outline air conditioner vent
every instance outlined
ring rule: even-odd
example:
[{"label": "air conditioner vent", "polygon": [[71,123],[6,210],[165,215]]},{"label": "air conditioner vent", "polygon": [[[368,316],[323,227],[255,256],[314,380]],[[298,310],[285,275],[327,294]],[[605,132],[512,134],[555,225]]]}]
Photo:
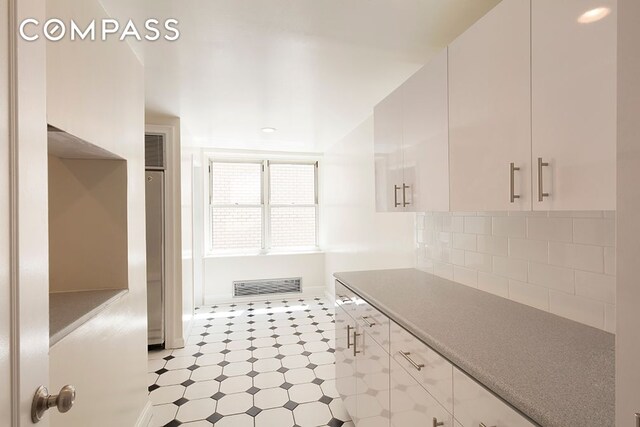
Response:
[{"label": "air conditioner vent", "polygon": [[165,152],[164,135],[154,134],[145,134],[145,167],[152,169],[165,169]]},{"label": "air conditioner vent", "polygon": [[233,281],[233,297],[239,297],[289,293],[298,293],[302,292],[302,278],[288,278],[284,279],[268,279],[244,281]]}]

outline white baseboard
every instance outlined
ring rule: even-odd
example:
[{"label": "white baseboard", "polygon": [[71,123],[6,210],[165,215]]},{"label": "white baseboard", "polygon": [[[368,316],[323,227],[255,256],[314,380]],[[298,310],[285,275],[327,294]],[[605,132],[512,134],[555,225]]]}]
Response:
[{"label": "white baseboard", "polygon": [[153,413],[151,401],[149,400],[148,399],[135,425],[135,427],[147,427],[150,425]]},{"label": "white baseboard", "polygon": [[334,293],[330,292],[330,290],[329,289],[325,287],[324,294],[325,298],[333,305],[335,305],[335,297]]},{"label": "white baseboard", "polygon": [[309,287],[305,287],[301,293],[274,294],[243,297],[232,297],[227,294],[223,295],[204,295],[204,305],[222,304],[238,302],[261,301],[280,299],[295,299],[309,297],[326,296],[326,286],[311,286]]}]

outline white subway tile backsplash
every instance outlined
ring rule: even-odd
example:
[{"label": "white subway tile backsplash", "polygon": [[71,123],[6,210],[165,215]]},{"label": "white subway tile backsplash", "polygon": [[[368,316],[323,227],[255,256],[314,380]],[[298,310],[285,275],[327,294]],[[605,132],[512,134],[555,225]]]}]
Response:
[{"label": "white subway tile backsplash", "polygon": [[483,216],[476,216],[472,217],[464,217],[464,233],[481,234],[491,234],[492,226],[492,218]]},{"label": "white subway tile backsplash", "polygon": [[476,235],[474,234],[457,233],[453,233],[453,248],[474,251],[476,250]]},{"label": "white subway tile backsplash", "polygon": [[606,275],[580,271],[575,271],[575,277],[576,295],[579,295],[607,303],[615,304],[616,286],[616,281],[615,277]]},{"label": "white subway tile backsplash", "polygon": [[577,218],[573,220],[573,242],[578,243],[612,247],[615,246],[615,221],[611,219],[591,218]]},{"label": "white subway tile backsplash", "polygon": [[478,274],[478,288],[485,291],[505,298],[509,298],[509,279],[492,274],[480,271]]},{"label": "white subway tile backsplash", "polygon": [[503,236],[477,235],[477,251],[483,253],[495,255],[506,256],[508,255],[508,238]]},{"label": "white subway tile backsplash", "polygon": [[527,220],[527,236],[529,239],[550,241],[571,242],[572,240],[572,236],[573,226],[571,218],[545,218],[529,217]]},{"label": "white subway tile backsplash", "polygon": [[492,224],[492,231],[494,236],[517,237],[525,237],[526,233],[526,217],[509,217],[493,217]]},{"label": "white subway tile backsplash", "polygon": [[473,287],[477,287],[477,279],[478,271],[470,269],[457,266],[454,266],[453,275],[454,279],[453,280],[459,283],[469,286]]},{"label": "white subway tile backsplash", "polygon": [[604,270],[605,274],[612,275],[616,275],[616,261],[615,248],[607,247],[604,250]]},{"label": "white subway tile backsplash", "polygon": [[509,280],[509,298],[515,301],[543,310],[549,310],[549,290],[543,287],[515,280]]},{"label": "white subway tile backsplash", "polygon": [[418,214],[416,219],[417,257],[418,268],[487,292],[561,315],[611,332],[615,332],[615,211],[582,212],[541,212],[470,212]]},{"label": "white subway tile backsplash", "polygon": [[550,265],[530,262],[529,265],[529,270],[528,281],[531,283],[568,293],[574,293],[575,289],[574,274],[574,270]]},{"label": "white subway tile backsplash", "polygon": [[488,272],[492,272],[492,255],[475,252],[471,252],[467,251],[465,254],[465,267],[473,269],[479,271]]},{"label": "white subway tile backsplash", "polygon": [[548,242],[546,241],[531,240],[525,239],[509,238],[509,250],[508,254],[510,258],[520,259],[537,262],[548,262]]},{"label": "white subway tile backsplash", "polygon": [[554,291],[550,291],[550,306],[549,311],[553,313],[597,328],[604,329],[604,317],[605,304],[600,302],[578,296],[563,293]]},{"label": "white subway tile backsplash", "polygon": [[566,243],[549,242],[549,264],[571,268],[578,270],[597,272],[604,272],[604,248],[598,246],[582,245]]},{"label": "white subway tile backsplash", "polygon": [[527,281],[527,262],[522,260],[518,260],[505,257],[493,256],[493,272],[498,275],[521,281]]}]

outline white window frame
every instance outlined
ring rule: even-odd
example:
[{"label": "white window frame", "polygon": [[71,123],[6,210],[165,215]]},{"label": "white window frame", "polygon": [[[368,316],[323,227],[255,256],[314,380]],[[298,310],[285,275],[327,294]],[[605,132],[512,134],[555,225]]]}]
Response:
[{"label": "white window frame", "polygon": [[[319,197],[319,160],[311,160],[268,158],[241,158],[209,156],[207,174],[208,193],[207,214],[207,253],[212,256],[261,255],[284,253],[297,253],[316,252],[320,250],[319,244],[320,220]],[[213,249],[213,234],[211,216],[213,204],[213,190],[212,173],[213,163],[232,163],[261,164],[261,205],[230,205],[216,204],[215,207],[234,207],[261,208],[262,216],[262,242],[261,247],[257,252],[250,249],[231,249],[227,250]],[[315,207],[315,242],[314,246],[271,248],[271,207]],[[270,167],[273,164],[306,165],[314,165],[314,204],[271,204]]]}]

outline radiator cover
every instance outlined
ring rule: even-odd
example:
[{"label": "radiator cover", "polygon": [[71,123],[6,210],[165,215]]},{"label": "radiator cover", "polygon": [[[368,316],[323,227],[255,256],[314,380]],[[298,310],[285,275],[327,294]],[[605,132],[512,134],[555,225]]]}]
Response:
[{"label": "radiator cover", "polygon": [[241,297],[259,295],[279,294],[288,293],[302,293],[302,278],[296,278],[272,279],[247,280],[233,282],[233,297]]}]

